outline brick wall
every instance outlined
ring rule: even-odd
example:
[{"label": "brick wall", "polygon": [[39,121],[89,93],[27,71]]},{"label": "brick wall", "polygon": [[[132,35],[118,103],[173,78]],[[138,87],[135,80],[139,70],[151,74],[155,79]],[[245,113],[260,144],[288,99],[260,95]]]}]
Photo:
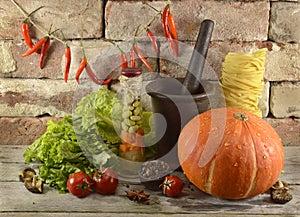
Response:
[{"label": "brick wall", "polygon": [[[80,46],[79,39],[82,38],[88,60],[93,61],[95,56],[105,56],[110,43],[103,40],[104,38],[116,41],[122,41],[132,39],[134,30],[140,23],[145,24],[153,17],[156,12],[146,6],[145,2],[156,8],[161,9],[167,1],[146,1],[88,0],[84,1],[70,0],[63,1],[57,0],[15,0],[27,13],[41,6],[46,6],[32,16],[34,22],[47,31],[52,23],[52,29],[60,28],[71,45],[72,59],[69,83],[63,83],[64,45],[56,40],[51,40],[51,46],[46,58],[44,70],[38,68],[39,56],[35,54],[25,58],[20,56],[27,48],[22,38],[20,30],[20,22],[25,18],[11,0],[0,0],[1,9],[0,22],[0,144],[9,144],[28,145],[42,134],[46,129],[45,124],[48,119],[59,118],[71,113],[75,94],[79,89],[74,79],[76,70],[82,56]],[[238,52],[249,52],[264,47],[268,48],[265,77],[268,81],[265,86],[263,99],[260,104],[265,118],[277,131],[282,138],[284,145],[300,145],[300,139],[300,1],[284,1],[202,0],[172,0],[172,11],[176,20],[179,38],[183,45],[192,46],[196,39],[201,21],[207,18],[215,21],[215,26],[207,60],[218,75],[220,75],[222,61],[229,51]],[[171,63],[163,60],[158,63],[159,67],[153,62],[155,69],[159,68],[165,73],[180,77],[184,76],[185,70],[177,68]],[[152,23],[151,28],[156,36],[163,36],[161,25],[158,19]],[[40,32],[37,28],[31,27],[31,34],[36,40],[44,36],[45,32]]]}]

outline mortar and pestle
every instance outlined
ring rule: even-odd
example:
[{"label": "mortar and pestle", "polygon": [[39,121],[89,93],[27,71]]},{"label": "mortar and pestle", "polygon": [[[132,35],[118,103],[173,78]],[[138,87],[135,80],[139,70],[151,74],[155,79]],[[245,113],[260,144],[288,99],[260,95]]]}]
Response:
[{"label": "mortar and pestle", "polygon": [[210,99],[213,99],[217,93],[214,87],[210,82],[202,80],[201,79],[205,63],[205,61],[214,26],[214,22],[210,20],[204,20],[201,24],[199,33],[197,39],[189,64],[185,78],[181,80],[168,77],[166,78],[159,78],[153,81],[145,87],[147,94],[151,96],[151,99],[154,116],[155,130],[157,138],[158,154],[157,158],[168,163],[172,170],[178,169],[180,166],[178,159],[177,146],[177,141],[181,131],[187,122],[197,115],[206,111],[215,106]]}]

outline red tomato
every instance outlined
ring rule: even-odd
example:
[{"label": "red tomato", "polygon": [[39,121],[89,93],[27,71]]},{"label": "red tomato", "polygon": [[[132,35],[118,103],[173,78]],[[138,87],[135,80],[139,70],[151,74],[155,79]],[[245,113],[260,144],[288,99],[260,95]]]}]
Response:
[{"label": "red tomato", "polygon": [[162,185],[163,194],[170,197],[175,197],[179,194],[180,194],[183,189],[183,183],[178,177],[173,175],[170,175],[166,177],[165,178]]},{"label": "red tomato", "polygon": [[73,174],[69,176],[67,183],[67,187],[70,193],[80,198],[82,198],[88,196],[92,190],[92,188],[91,188],[93,184],[92,179],[85,173],[80,171],[80,172],[73,173]]},{"label": "red tomato", "polygon": [[113,194],[115,191],[118,185],[118,178],[116,173],[110,168],[102,168],[95,172],[93,176],[94,187],[95,191],[101,194],[106,195]]}]

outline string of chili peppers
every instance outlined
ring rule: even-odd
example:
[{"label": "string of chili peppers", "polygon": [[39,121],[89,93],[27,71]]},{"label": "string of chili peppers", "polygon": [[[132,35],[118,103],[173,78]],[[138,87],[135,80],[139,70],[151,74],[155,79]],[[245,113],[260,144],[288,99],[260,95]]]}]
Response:
[{"label": "string of chili peppers", "polygon": [[75,75],[75,79],[79,85],[80,81],[80,76],[82,73],[84,69],[85,69],[88,76],[92,81],[98,85],[105,85],[109,84],[112,80],[112,78],[110,78],[103,80],[98,79],[98,78],[93,71],[90,65],[87,60],[84,50],[84,48],[81,40],[81,49],[83,54],[83,58],[82,59]]},{"label": "string of chili peppers", "polygon": [[[41,39],[34,45],[30,43],[28,44],[29,50],[28,50],[20,56],[24,57],[28,56],[36,52],[40,54],[40,61],[39,63],[40,69],[43,69],[43,65],[45,57],[50,46],[50,38],[52,34],[58,30],[58,29],[52,32],[50,32],[51,28],[50,26],[49,33]],[[28,32],[29,30],[25,28],[25,29],[23,28],[21,29],[26,31],[25,32],[23,31],[23,36],[25,36],[27,41],[30,42],[31,40],[29,32]],[[24,21],[21,25],[23,27],[24,25]]]},{"label": "string of chili peppers", "polygon": [[[28,14],[19,6],[15,0],[10,0],[21,12],[25,16],[25,20],[21,24],[21,28],[23,37],[25,42],[29,48],[26,52],[22,54],[22,57],[28,56],[34,53],[40,54],[40,63],[39,65],[42,70],[43,66],[43,63],[48,50],[50,46],[50,39],[54,39],[60,42],[65,44],[65,50],[64,54],[65,58],[64,81],[67,82],[70,68],[71,60],[71,51],[69,46],[65,39],[61,39],[53,34],[56,30],[52,32],[45,33],[44,29],[33,22],[30,18],[31,15],[42,8],[44,7],[42,6],[38,8],[29,14]],[[158,54],[158,47],[156,39],[153,33],[149,28],[152,22],[156,19],[157,15],[161,15],[161,20],[164,32],[164,36],[168,41],[172,50],[173,55],[178,56],[178,38],[175,24],[173,15],[170,10],[170,0],[161,12],[148,4],[146,4],[158,12],[149,22],[145,27],[146,33],[150,40],[153,46],[154,51]],[[135,37],[137,37],[138,33],[138,27],[134,37],[134,42],[132,47],[129,53],[130,57],[129,66],[127,61],[126,53],[120,49],[120,57],[121,65],[122,69],[129,67],[134,68],[135,66],[135,55],[137,55],[144,65],[152,72],[154,71],[152,67],[138,47]],[[75,79],[79,84],[80,82],[79,78],[84,69],[91,80],[95,83],[99,85],[104,85],[110,83],[112,79],[111,78],[103,80],[98,79],[90,66],[87,61],[82,44],[81,43],[81,48],[83,53],[83,57],[75,75]],[[41,32],[46,35],[35,44],[32,41],[29,31],[29,23],[30,23]]]},{"label": "string of chili peppers", "polygon": [[[170,0],[169,0],[162,12],[157,10],[157,9],[148,4],[147,5],[154,10],[158,12],[161,16],[161,21],[165,37],[168,41],[172,51],[172,54],[177,57],[179,56],[179,52],[178,37],[177,30],[173,13],[171,13],[171,4]],[[148,34],[151,40],[151,32],[150,35]]]}]

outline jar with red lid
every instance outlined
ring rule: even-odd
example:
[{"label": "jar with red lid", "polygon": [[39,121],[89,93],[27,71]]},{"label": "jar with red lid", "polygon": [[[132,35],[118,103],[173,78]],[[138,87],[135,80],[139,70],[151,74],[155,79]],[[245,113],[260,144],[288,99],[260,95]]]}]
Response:
[{"label": "jar with red lid", "polygon": [[122,101],[123,105],[122,110],[121,132],[120,136],[122,142],[119,148],[119,156],[127,160],[137,162],[141,162],[145,161],[144,133],[144,130],[142,125],[143,109],[141,100],[142,80],[142,73],[140,69],[134,68],[127,68],[122,70],[122,74],[119,78],[122,89]]}]

